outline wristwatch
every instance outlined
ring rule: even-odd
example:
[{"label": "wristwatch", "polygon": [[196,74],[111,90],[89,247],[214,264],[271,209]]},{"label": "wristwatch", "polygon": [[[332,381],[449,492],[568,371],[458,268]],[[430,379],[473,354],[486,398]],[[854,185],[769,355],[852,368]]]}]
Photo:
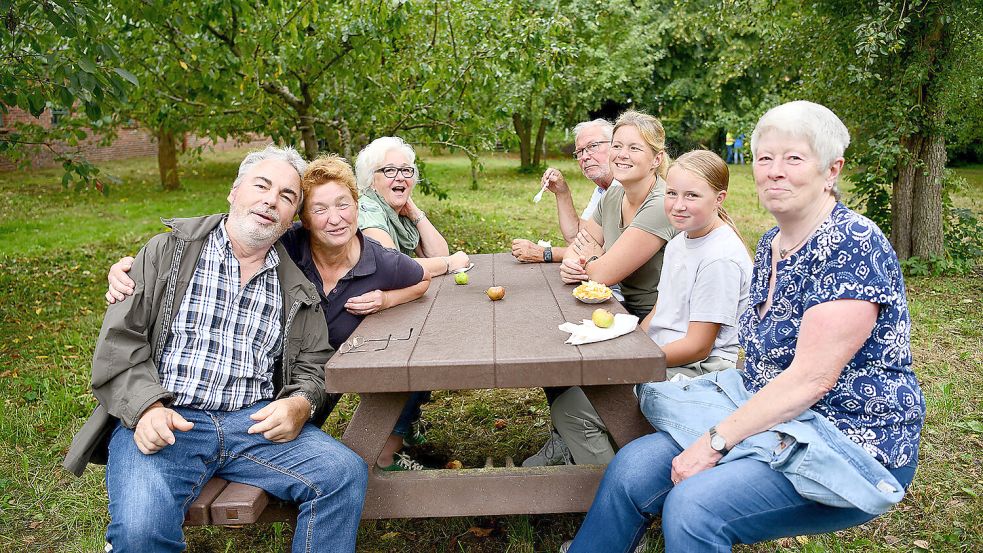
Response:
[{"label": "wristwatch", "polygon": [[553,257],[552,248],[550,247],[545,247],[543,253],[543,259],[545,263],[550,263],[553,261]]},{"label": "wristwatch", "polygon": [[710,447],[719,453],[724,457],[731,450],[727,446],[726,439],[718,433],[715,426],[713,426],[709,429],[710,443]]},{"label": "wristwatch", "polygon": [[313,419],[316,411],[316,403],[310,393],[300,390],[291,393],[289,397],[302,397],[307,400],[310,405],[310,411],[308,420]]}]

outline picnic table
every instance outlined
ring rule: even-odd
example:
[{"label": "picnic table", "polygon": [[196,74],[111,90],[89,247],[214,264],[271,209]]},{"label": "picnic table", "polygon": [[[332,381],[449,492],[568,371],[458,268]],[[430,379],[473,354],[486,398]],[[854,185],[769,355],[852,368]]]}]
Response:
[{"label": "picnic table", "polygon": [[[520,264],[509,253],[474,255],[468,285],[456,285],[452,276],[434,279],[425,297],[365,318],[353,335],[367,340],[361,347],[335,354],[325,367],[327,392],[357,393],[361,400],[341,440],[364,459],[370,469],[363,519],[402,518],[586,512],[603,475],[604,466],[515,467],[387,472],[375,469],[376,461],[411,391],[581,386],[619,446],[654,430],[639,412],[632,384],[665,379],[664,353],[639,329],[617,339],[577,346],[564,344],[568,335],[557,328],[561,323],[589,319],[596,306],[580,303],[571,294],[573,287],[562,283],[556,264]],[[268,496],[261,489],[216,478],[209,482],[186,516],[186,525],[237,524],[291,519],[296,508]],[[484,292],[492,285],[505,287],[505,299],[492,302]],[[601,305],[614,313],[625,311],[613,298]]]},{"label": "picnic table", "polygon": [[[358,393],[361,400],[341,440],[373,467],[411,391],[562,386],[581,386],[620,447],[653,429],[640,413],[630,385],[665,379],[664,353],[639,329],[613,340],[576,346],[564,344],[568,335],[557,328],[562,322],[589,319],[596,306],[578,302],[571,294],[573,287],[561,282],[557,264],[520,264],[508,253],[471,256],[475,266],[469,273],[468,285],[456,285],[452,277],[436,278],[422,299],[366,317],[354,333],[369,341],[357,349],[334,355],[325,368],[328,392]],[[591,466],[515,467],[395,472],[371,470],[363,515],[365,519],[580,512],[588,510],[605,467]],[[492,301],[484,293],[489,286],[502,286],[507,291],[504,300]],[[613,299],[602,305],[613,313],[625,312],[621,305]]]}]

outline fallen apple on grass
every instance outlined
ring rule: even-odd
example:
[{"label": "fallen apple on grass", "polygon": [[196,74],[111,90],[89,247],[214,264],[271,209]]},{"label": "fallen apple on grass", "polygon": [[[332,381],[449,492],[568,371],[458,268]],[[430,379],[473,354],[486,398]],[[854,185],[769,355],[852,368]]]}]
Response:
[{"label": "fallen apple on grass", "polygon": [[489,298],[493,301],[497,301],[503,299],[505,296],[505,291],[504,287],[498,286],[494,286],[487,289],[486,293]]}]

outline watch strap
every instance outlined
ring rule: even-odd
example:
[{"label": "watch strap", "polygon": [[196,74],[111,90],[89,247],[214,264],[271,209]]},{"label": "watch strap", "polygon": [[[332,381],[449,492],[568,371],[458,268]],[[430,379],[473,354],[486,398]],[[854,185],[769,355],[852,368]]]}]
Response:
[{"label": "watch strap", "polygon": [[310,411],[308,420],[313,419],[316,411],[317,407],[316,403],[311,394],[303,390],[299,390],[292,393],[287,397],[302,397],[307,400],[310,405]]}]

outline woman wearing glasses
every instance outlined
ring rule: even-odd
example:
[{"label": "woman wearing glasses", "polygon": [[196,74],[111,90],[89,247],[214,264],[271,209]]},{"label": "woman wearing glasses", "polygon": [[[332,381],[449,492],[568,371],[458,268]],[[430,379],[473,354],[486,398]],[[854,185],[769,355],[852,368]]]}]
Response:
[{"label": "woman wearing glasses", "polygon": [[359,199],[359,227],[365,235],[377,241],[385,247],[398,250],[407,255],[415,255],[419,264],[433,276],[441,275],[467,266],[470,261],[466,253],[459,251],[450,256],[447,241],[412,200],[411,193],[417,182],[419,174],[415,164],[415,153],[411,146],[398,137],[382,137],[373,141],[358,154],[355,171],[361,195]]}]

